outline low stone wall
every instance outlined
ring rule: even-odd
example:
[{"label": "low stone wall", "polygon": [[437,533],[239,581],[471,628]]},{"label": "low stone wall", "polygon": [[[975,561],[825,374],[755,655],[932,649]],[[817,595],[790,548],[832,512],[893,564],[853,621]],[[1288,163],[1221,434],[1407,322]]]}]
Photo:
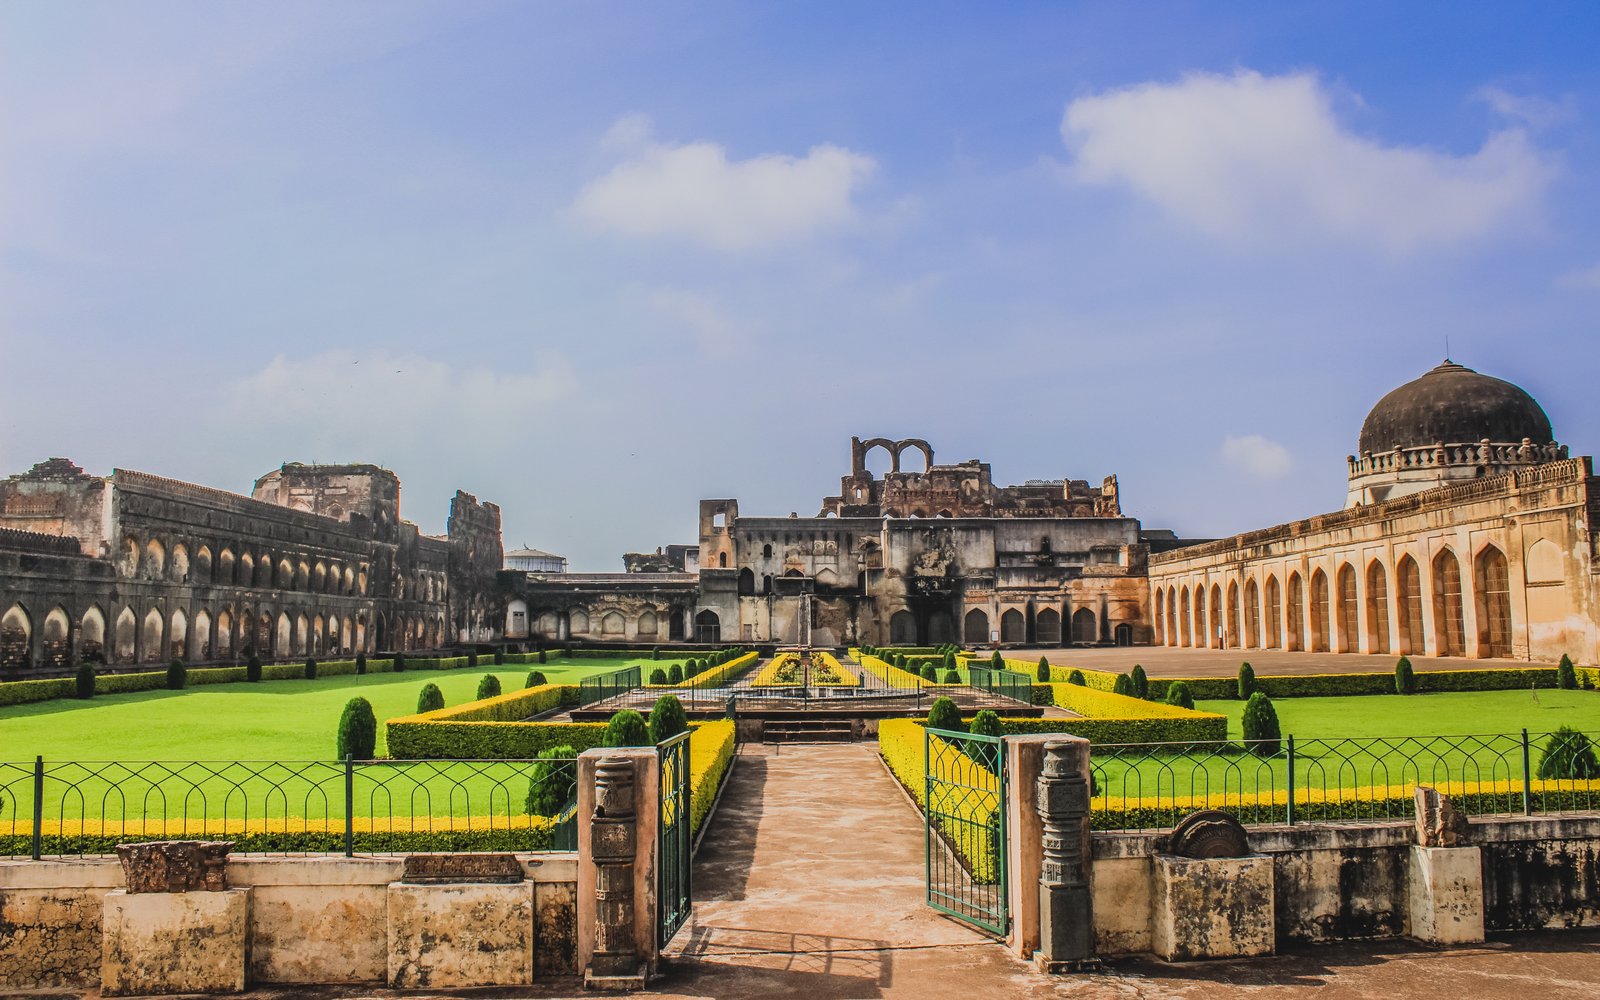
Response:
[{"label": "low stone wall", "polygon": [[[1250,829],[1251,852],[1269,863],[1252,876],[1270,897],[1270,905],[1243,904],[1235,914],[1215,901],[1239,895],[1240,875],[1224,862],[1190,862],[1182,867],[1163,863],[1155,833],[1097,833],[1093,835],[1093,900],[1096,952],[1104,956],[1152,952],[1170,957],[1227,957],[1261,952],[1258,931],[1268,931],[1270,947],[1311,942],[1408,936],[1440,944],[1480,940],[1488,932],[1600,925],[1600,816],[1473,819],[1467,847],[1418,848],[1412,821],[1341,825],[1321,824]],[[1190,954],[1196,940],[1205,942],[1206,954]],[[1196,911],[1196,900],[1210,900],[1203,912]],[[1215,877],[1215,886],[1195,884]]]},{"label": "low stone wall", "polygon": [[[466,985],[476,976],[515,985],[544,977],[576,975],[578,857],[575,853],[517,854],[528,880],[518,885],[400,885],[405,856],[230,857],[226,870],[230,894],[237,896],[227,913],[207,921],[242,919],[243,963],[239,974],[253,984],[388,983],[405,986]],[[49,987],[90,988],[101,986],[103,973],[132,986],[143,982],[127,961],[126,947],[103,934],[102,927],[138,927],[147,918],[126,909],[130,903],[190,909],[216,903],[223,893],[125,894],[123,869],[115,857],[52,861],[0,861],[0,990]],[[497,943],[514,957],[491,967],[440,971],[430,964],[432,943],[481,938],[483,913],[495,912]],[[483,895],[484,899],[462,899],[463,893]]]}]

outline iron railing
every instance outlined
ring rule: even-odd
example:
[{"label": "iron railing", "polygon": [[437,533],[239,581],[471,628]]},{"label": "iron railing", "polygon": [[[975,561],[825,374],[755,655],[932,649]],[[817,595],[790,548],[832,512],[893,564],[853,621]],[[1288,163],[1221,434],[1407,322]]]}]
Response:
[{"label": "iron railing", "polygon": [[1002,738],[933,729],[925,730],[925,844],[927,904],[995,935],[1005,936],[1009,928],[1005,807],[1007,781]]},{"label": "iron railing", "polygon": [[[1192,811],[1209,808],[1226,810],[1247,824],[1404,819],[1414,815],[1414,789],[1420,784],[1440,789],[1466,815],[1495,815],[1600,811],[1600,771],[1576,741],[1550,733],[1531,734],[1525,729],[1519,734],[1377,738],[1331,738],[1097,745],[1091,749],[1092,795],[1091,822],[1096,829],[1150,830],[1171,827]],[[1600,741],[1593,733],[1582,747]]]},{"label": "iron railing", "polygon": [[0,857],[31,857],[109,854],[118,843],[166,839],[223,839],[233,841],[238,851],[276,853],[430,850],[576,850],[576,762],[569,758],[509,760],[245,761],[47,761],[39,756],[31,763],[0,762]]},{"label": "iron railing", "polygon": [[664,741],[657,746],[660,773],[658,838],[660,869],[658,893],[659,945],[663,947],[671,940],[686,921],[692,908],[691,869],[693,842],[692,798],[689,781],[690,733],[686,732]]},{"label": "iron railing", "polygon": [[1033,684],[1033,678],[1020,672],[972,663],[968,668],[970,686],[975,689],[982,690],[992,695],[1013,699],[1026,705],[1031,703]]},{"label": "iron railing", "polygon": [[579,705],[585,706],[614,697],[625,694],[642,686],[642,668],[636,664],[616,670],[583,678],[579,681]]}]

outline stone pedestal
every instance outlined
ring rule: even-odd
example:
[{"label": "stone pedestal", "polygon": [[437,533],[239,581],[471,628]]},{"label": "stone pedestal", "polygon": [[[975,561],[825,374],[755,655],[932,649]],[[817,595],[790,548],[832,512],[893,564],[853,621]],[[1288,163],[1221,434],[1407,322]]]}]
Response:
[{"label": "stone pedestal", "polygon": [[529,985],[532,981],[534,938],[534,884],[527,881],[513,884],[389,884],[387,896],[387,981],[392,988],[450,988]]},{"label": "stone pedestal", "polygon": [[1262,856],[1192,859],[1159,854],[1153,858],[1152,925],[1152,950],[1168,962],[1272,954],[1275,944],[1274,879],[1272,858]]},{"label": "stone pedestal", "polygon": [[250,889],[214,891],[130,893],[119,888],[106,894],[103,906],[101,984],[104,995],[133,995],[243,992],[246,984]]},{"label": "stone pedestal", "polygon": [[1454,944],[1482,943],[1485,939],[1484,900],[1481,853],[1479,847],[1430,847],[1412,846],[1410,850],[1407,935],[1427,943]]}]

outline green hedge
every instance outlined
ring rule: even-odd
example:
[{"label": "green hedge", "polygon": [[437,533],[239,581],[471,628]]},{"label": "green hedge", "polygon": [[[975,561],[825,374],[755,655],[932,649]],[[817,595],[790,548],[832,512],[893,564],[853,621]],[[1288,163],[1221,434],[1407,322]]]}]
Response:
[{"label": "green hedge", "polygon": [[[1393,671],[1341,674],[1281,675],[1256,675],[1257,688],[1273,698],[1357,696],[1391,694],[1395,692]],[[1556,687],[1557,669],[1553,667],[1531,667],[1420,671],[1416,673],[1418,692],[1464,692]],[[1149,678],[1149,698],[1164,701],[1169,686],[1180,679],[1186,683],[1197,700],[1237,700],[1237,677],[1183,677]],[[1080,668],[1089,689],[1113,691],[1117,673]],[[1072,667],[1051,666],[1052,680],[1066,681]],[[1591,686],[1600,687],[1600,668],[1579,668],[1580,678],[1586,672],[1592,676]]]},{"label": "green hedge", "polygon": [[[510,851],[528,852],[552,850],[552,830],[547,826],[520,830],[494,829],[354,833],[354,850],[361,853]],[[342,853],[345,848],[343,832],[295,831],[288,832],[224,833],[236,853]],[[45,835],[40,843],[43,855],[113,855],[119,843],[163,839],[102,835]],[[31,835],[0,834],[0,856],[28,856],[32,850]]]},{"label": "green hedge", "polygon": [[[75,697],[74,680],[70,678],[0,682],[0,707]],[[102,673],[96,677],[95,695],[119,694],[166,689],[166,674],[164,670],[114,674]],[[214,684],[241,682],[246,681],[246,667],[241,666],[189,668],[187,672],[187,683],[190,687]],[[262,680],[304,680],[305,662],[263,665]],[[318,676],[356,675],[356,664],[354,659],[318,662]],[[368,659],[367,673],[386,673],[392,671],[392,660]],[[416,661],[407,660],[408,667]]]},{"label": "green hedge", "polygon": [[549,723],[510,721],[481,721],[413,722],[392,720],[387,724],[388,756],[398,760],[448,759],[528,759],[540,757],[546,750],[565,745],[580,751],[602,746],[606,723]]},{"label": "green hedge", "polygon": [[1227,717],[1206,713],[1194,713],[1194,718],[1091,718],[1041,719],[1001,718],[1005,734],[1014,735],[1049,733],[1065,733],[1085,738],[1093,744],[1146,744],[1226,741],[1227,737]]}]

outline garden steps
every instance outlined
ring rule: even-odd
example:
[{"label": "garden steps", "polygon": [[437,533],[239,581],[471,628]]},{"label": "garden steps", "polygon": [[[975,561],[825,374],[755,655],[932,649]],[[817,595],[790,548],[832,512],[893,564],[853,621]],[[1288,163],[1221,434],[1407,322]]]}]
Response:
[{"label": "garden steps", "polygon": [[854,742],[856,726],[849,719],[805,719],[801,720],[767,720],[763,727],[762,743],[799,743]]}]

